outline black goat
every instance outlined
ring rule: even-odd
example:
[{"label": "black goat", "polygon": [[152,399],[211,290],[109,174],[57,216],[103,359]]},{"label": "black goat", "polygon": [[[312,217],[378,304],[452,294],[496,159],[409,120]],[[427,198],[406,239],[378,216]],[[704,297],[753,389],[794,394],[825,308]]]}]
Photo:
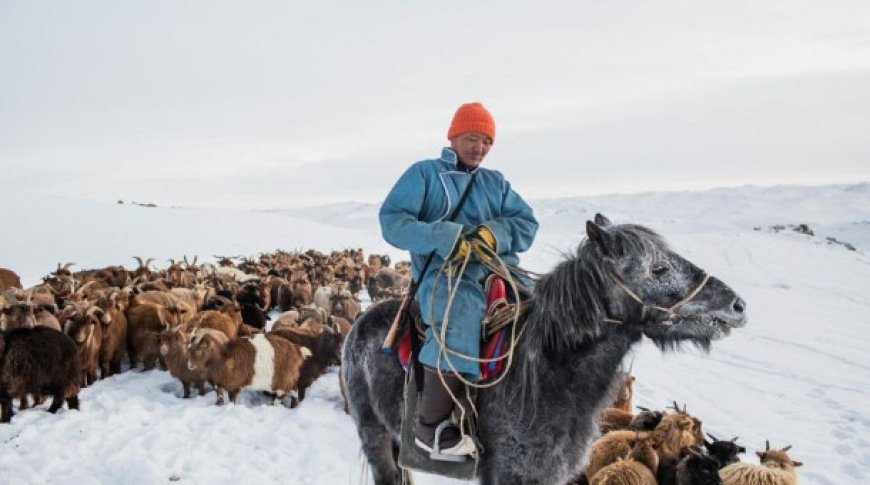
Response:
[{"label": "black goat", "polygon": [[704,445],[708,454],[718,461],[720,469],[728,465],[739,461],[738,454],[745,453],[746,449],[736,443],[737,437],[728,441],[720,440],[708,432],[707,434],[713,441],[704,440]]},{"label": "black goat", "polygon": [[60,408],[65,400],[70,409],[79,409],[78,395],[81,372],[75,342],[65,334],[49,328],[36,327],[34,328],[19,328],[0,333],[0,422],[9,422],[13,416],[12,405],[12,398],[26,399],[27,394],[39,395],[43,393],[53,395],[53,400],[48,412],[54,413]]}]

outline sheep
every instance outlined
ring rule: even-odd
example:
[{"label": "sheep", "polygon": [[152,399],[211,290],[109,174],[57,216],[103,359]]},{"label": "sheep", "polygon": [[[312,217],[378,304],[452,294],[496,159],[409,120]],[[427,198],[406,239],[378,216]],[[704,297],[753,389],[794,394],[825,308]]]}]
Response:
[{"label": "sheep", "polygon": [[687,454],[679,463],[676,468],[676,485],[720,485],[722,482],[718,472],[721,467],[719,460],[716,457],[704,454],[698,451],[693,447],[687,448]]},{"label": "sheep", "polygon": [[228,339],[218,331],[210,329],[199,329],[194,333],[189,349],[188,368],[194,371],[201,368],[207,369],[209,379],[214,383],[217,395],[216,405],[224,404],[223,389],[227,390],[230,401],[235,403],[238,392],[243,389],[265,391],[276,394],[276,403],[287,394],[295,395],[301,368],[305,359],[311,356],[311,352],[308,348],[295,345],[285,338],[263,334],[259,334],[249,338]]},{"label": "sheep", "polygon": [[152,303],[142,303],[128,308],[126,315],[128,324],[127,345],[131,368],[136,367],[137,361],[142,361],[144,365],[144,370],[152,370],[156,365],[159,358],[159,336],[161,332],[174,326],[174,318],[163,306]]},{"label": "sheep", "polygon": [[193,370],[188,368],[188,347],[190,343],[190,329],[186,326],[182,326],[163,331],[160,336],[160,352],[171,375],[181,381],[183,388],[183,398],[189,398],[191,385],[195,386],[200,396],[205,394],[205,383],[208,379],[207,369],[203,368]]},{"label": "sheep", "polygon": [[797,485],[797,479],[795,468],[802,466],[802,462],[793,461],[786,453],[792,446],[787,446],[781,449],[770,450],[770,442],[766,440],[766,450],[756,452],[761,461],[761,465],[739,462],[730,464],[718,471],[724,485]]},{"label": "sheep", "polygon": [[102,320],[105,312],[97,306],[84,307],[77,304],[71,304],[64,308],[59,319],[62,324],[64,333],[71,337],[76,343],[81,372],[81,387],[86,387],[95,383],[99,364],[99,354],[102,337]]},{"label": "sheep", "polygon": [[656,485],[655,473],[658,467],[658,456],[653,446],[652,437],[648,436],[642,437],[638,434],[627,456],[614,462],[599,470],[590,481],[590,485]]},{"label": "sheep", "polygon": [[66,334],[45,327],[21,328],[0,332],[0,422],[9,422],[13,415],[11,398],[17,396],[22,402],[26,401],[27,394],[49,393],[54,397],[48,412],[56,413],[65,400],[69,409],[79,409],[78,395],[81,372],[78,359],[76,345]]}]

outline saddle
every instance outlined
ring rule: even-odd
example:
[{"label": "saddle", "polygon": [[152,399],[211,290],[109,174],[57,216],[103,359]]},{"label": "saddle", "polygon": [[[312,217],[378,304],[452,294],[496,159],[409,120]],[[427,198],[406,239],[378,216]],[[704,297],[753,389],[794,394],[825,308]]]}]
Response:
[{"label": "saddle", "polygon": [[[419,471],[462,480],[472,480],[477,474],[480,454],[475,454],[472,458],[461,461],[431,460],[429,454],[414,444],[418,390],[415,374],[410,368],[412,364],[412,332],[418,332],[418,342],[423,340],[423,327],[422,319],[417,315],[411,319],[414,323],[400,333],[396,347],[398,357],[406,372],[404,396],[404,411],[401,431],[398,462],[402,469]],[[487,311],[482,322],[484,339],[481,345],[481,357],[485,359],[493,359],[504,355],[508,348],[510,326],[516,309],[510,302],[504,279],[491,274],[485,282],[485,293],[487,297]],[[483,362],[480,366],[482,380],[493,379],[503,371],[504,359],[492,362]],[[476,436],[476,420],[472,413],[467,413],[464,417],[464,424],[471,436]],[[473,392],[465,398],[474,401],[475,397]],[[458,413],[454,410],[454,421],[460,420]],[[478,441],[479,452],[483,452]]]},{"label": "saddle", "polygon": [[[493,274],[486,279],[485,288],[487,311],[483,320],[484,338],[481,344],[481,351],[480,358],[485,359],[496,359],[503,356],[508,346],[506,331],[510,329],[508,325],[513,315],[513,311],[509,302],[505,280]],[[403,331],[398,340],[397,347],[398,358],[406,372],[411,364],[412,345],[411,338],[411,332],[416,331],[420,333],[422,341],[423,328],[419,325],[412,325]],[[505,359],[480,363],[481,381],[496,377],[502,370]]]}]

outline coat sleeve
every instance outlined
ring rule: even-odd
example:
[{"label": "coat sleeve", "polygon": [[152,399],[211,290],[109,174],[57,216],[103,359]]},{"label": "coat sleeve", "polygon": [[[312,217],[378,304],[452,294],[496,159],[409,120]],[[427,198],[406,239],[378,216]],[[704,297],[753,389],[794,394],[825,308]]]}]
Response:
[{"label": "coat sleeve", "polygon": [[420,163],[413,165],[403,174],[390,191],[380,209],[379,214],[382,236],[389,244],[412,253],[424,255],[434,251],[443,259],[447,259],[462,231],[462,224],[447,221],[425,222],[420,220],[427,192],[431,189],[428,185]]},{"label": "coat sleeve", "polygon": [[501,215],[493,219],[481,223],[492,231],[497,241],[497,251],[499,255],[514,254],[525,251],[532,245],[539,225],[530,206],[512,189],[510,183],[505,180],[501,200]]}]

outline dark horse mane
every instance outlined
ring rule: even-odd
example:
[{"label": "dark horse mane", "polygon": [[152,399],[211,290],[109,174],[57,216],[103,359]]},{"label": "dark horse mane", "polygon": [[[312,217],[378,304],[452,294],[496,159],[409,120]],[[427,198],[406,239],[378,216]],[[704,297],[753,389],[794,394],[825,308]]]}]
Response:
[{"label": "dark horse mane", "polygon": [[[605,318],[618,316],[630,320],[641,321],[641,306],[616,296],[613,281],[615,271],[609,259],[602,253],[600,246],[584,238],[574,253],[570,254],[550,272],[542,275],[536,281],[532,297],[528,302],[518,326],[523,330],[516,350],[525,354],[525,358],[515,359],[513,385],[504,392],[509,397],[532,405],[531,414],[537,412],[541,377],[541,372],[549,372],[550,366],[541,365],[541,360],[561,358],[564,362],[554,362],[559,366],[572,358],[589,352],[606,337],[606,332],[622,332],[627,340],[634,341],[640,337],[640,329],[612,328],[619,325],[605,322]],[[651,254],[668,248],[660,235],[643,226],[626,224],[607,228],[613,234],[622,253]],[[602,369],[586,369],[589,373],[606,372]]]}]

